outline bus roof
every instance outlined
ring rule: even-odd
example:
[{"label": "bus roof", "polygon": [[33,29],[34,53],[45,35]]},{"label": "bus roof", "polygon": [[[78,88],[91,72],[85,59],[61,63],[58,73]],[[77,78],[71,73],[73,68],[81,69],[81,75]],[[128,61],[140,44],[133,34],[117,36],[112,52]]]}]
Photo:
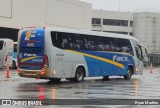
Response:
[{"label": "bus roof", "polygon": [[91,35],[95,36],[94,35],[98,36],[107,37],[111,37],[120,38],[134,40],[138,42],[140,41],[136,38],[132,36],[128,35],[115,33],[103,32],[92,31],[86,30],[81,30],[75,29],[65,28],[51,27],[27,27],[20,30],[24,31],[22,30],[26,29],[24,30],[29,29],[27,30],[33,29],[44,28],[49,31],[55,31],[62,32],[75,33],[82,34]]},{"label": "bus roof", "polygon": [[100,32],[85,30],[81,30],[71,29],[61,28],[47,27],[46,30],[53,31],[66,32],[73,33],[84,34],[89,35],[93,35],[107,37],[124,38],[122,39],[131,39],[139,42],[139,40],[132,36],[123,34],[119,34],[106,32]]}]

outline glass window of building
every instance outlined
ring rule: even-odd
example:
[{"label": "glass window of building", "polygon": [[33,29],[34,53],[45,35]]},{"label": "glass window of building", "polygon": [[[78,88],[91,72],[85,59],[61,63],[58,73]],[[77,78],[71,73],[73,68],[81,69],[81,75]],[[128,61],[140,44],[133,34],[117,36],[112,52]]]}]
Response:
[{"label": "glass window of building", "polygon": [[114,31],[103,31],[106,32],[112,33],[123,34],[128,35],[128,32],[124,32]]},{"label": "glass window of building", "polygon": [[130,21],[130,27],[133,27],[133,21]]},{"label": "glass window of building", "polygon": [[92,24],[101,24],[101,19],[99,18],[92,18]]},{"label": "glass window of building", "polygon": [[122,20],[108,19],[103,19],[103,25],[107,25],[120,26],[128,26],[128,20]]}]

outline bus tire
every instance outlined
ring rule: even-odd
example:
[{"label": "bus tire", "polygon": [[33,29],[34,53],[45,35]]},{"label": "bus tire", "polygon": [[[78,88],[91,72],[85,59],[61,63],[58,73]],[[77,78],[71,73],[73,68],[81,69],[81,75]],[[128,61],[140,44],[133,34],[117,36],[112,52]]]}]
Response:
[{"label": "bus tire", "polygon": [[78,67],[76,71],[76,74],[74,80],[75,78],[75,82],[82,82],[84,79],[85,75],[85,71],[83,67]]},{"label": "bus tire", "polygon": [[130,66],[129,68],[128,66],[127,73],[128,74],[124,75],[124,79],[126,80],[130,80],[132,76],[133,72],[133,70]]},{"label": "bus tire", "polygon": [[102,81],[108,81],[109,80],[109,76],[103,76]]},{"label": "bus tire", "polygon": [[50,80],[50,82],[55,83],[60,83],[61,79],[53,78],[48,80]]}]

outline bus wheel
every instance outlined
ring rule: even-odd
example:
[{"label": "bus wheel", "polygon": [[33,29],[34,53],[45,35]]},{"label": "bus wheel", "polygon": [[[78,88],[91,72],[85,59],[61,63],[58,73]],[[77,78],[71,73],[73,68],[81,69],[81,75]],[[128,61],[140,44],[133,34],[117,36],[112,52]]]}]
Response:
[{"label": "bus wheel", "polygon": [[126,80],[130,80],[132,76],[133,72],[133,71],[130,66],[129,68],[128,66],[127,73],[128,74],[124,75],[124,79]]},{"label": "bus wheel", "polygon": [[103,76],[102,82],[103,81],[108,81],[109,80],[109,76]]},{"label": "bus wheel", "polygon": [[76,71],[75,80],[77,82],[82,82],[84,79],[85,75],[85,71],[82,67],[78,67]]},{"label": "bus wheel", "polygon": [[48,80],[50,80],[50,82],[55,83],[60,83],[61,79],[57,79],[53,78]]}]

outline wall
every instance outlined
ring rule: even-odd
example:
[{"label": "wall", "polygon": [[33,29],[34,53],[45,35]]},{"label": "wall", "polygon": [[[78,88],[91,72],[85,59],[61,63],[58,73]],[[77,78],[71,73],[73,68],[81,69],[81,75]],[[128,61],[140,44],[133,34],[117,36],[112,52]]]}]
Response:
[{"label": "wall", "polygon": [[[12,11],[11,13],[12,7],[12,0],[0,0],[0,17],[5,17],[10,18],[12,15]],[[5,11],[4,12],[4,10],[5,10]]]},{"label": "wall", "polygon": [[[133,13],[129,12],[118,12],[114,11],[98,10],[93,10],[93,13],[92,18],[101,18],[101,25],[99,27],[95,26],[92,26],[92,30],[96,30],[107,31],[124,32],[128,32],[128,34],[132,33],[133,32],[133,28],[131,27],[130,26],[130,21],[133,21]],[[124,27],[126,26],[121,26],[107,25],[103,25],[103,19],[108,19],[123,20],[127,20],[128,22],[128,26]]]},{"label": "wall", "polygon": [[134,36],[140,40],[142,44],[144,44],[148,49],[148,51],[150,54],[155,53],[160,53],[160,15],[159,13],[147,12],[141,12],[139,13],[135,13],[134,16],[134,28],[133,32]]},{"label": "wall", "polygon": [[54,26],[71,28],[80,29],[90,30],[91,28],[91,22],[92,8],[90,4],[82,2],[75,0],[0,0],[0,27],[15,28],[19,28],[31,26]]}]

